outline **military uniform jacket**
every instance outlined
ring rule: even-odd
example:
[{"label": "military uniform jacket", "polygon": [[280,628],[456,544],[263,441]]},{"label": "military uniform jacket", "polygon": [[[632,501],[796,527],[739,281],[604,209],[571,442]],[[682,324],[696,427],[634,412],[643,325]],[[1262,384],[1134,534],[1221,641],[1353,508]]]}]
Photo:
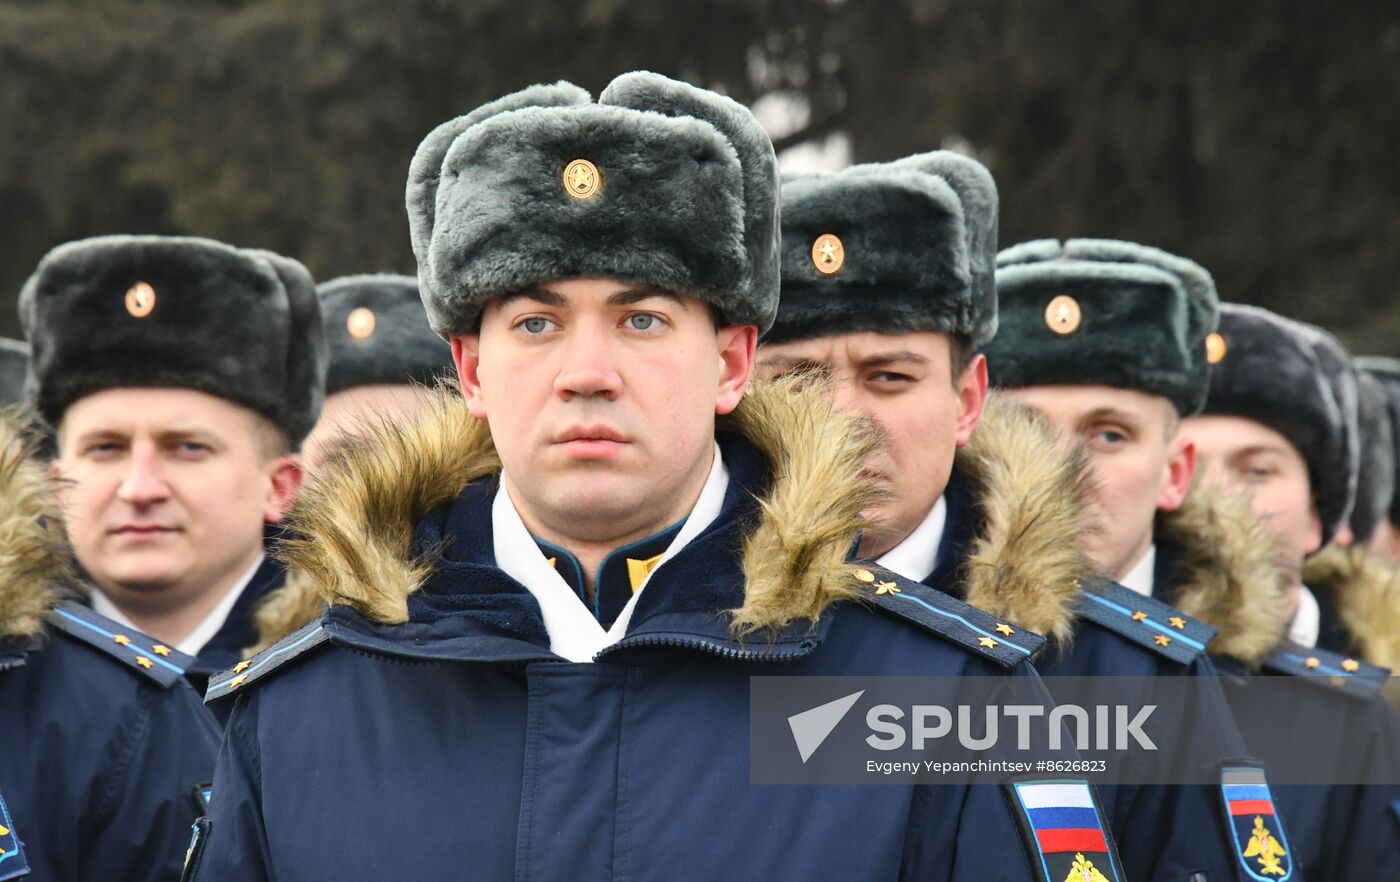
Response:
[{"label": "military uniform jacket", "polygon": [[[651,577],[624,638],[583,665],[553,656],[534,597],[493,565],[491,507],[496,481],[481,475],[481,456],[451,456],[460,466],[444,472],[434,451],[487,443],[482,430],[451,400],[420,429],[385,429],[363,461],[309,489],[298,525],[308,540],[292,550],[294,566],[323,585],[339,573],[375,572],[381,579],[338,588],[322,617],[211,683],[210,700],[234,702],[204,840],[192,852],[190,878],[208,880],[545,879],[773,878],[1045,880],[1042,857],[1028,848],[1004,788],[990,785],[758,786],[749,784],[749,677],[759,675],[932,674],[994,677],[999,695],[1041,701],[1047,698],[1026,658],[1041,641],[1032,634],[985,649],[965,628],[987,617],[913,583],[903,583],[914,602],[879,596],[845,562],[861,504],[851,491],[861,448],[854,433],[852,450],[786,397],[755,389],[734,416],[745,436],[721,435],[730,482],[721,516]],[[411,554],[446,549],[424,572],[398,559],[364,557],[386,547],[383,534],[345,544],[320,528],[343,523],[356,535],[388,507],[407,514],[425,502],[430,508],[411,525]],[[442,503],[393,477],[427,474],[448,488]],[[770,627],[745,641],[733,637],[733,619]],[[769,463],[781,457],[787,478],[770,483]],[[407,622],[385,624],[395,604]],[[955,609],[961,625],[938,610]]]},{"label": "military uniform jacket", "polygon": [[[1153,592],[1220,629],[1209,650],[1248,748],[1267,764],[1274,778],[1270,799],[1286,835],[1288,856],[1279,863],[1287,879],[1323,880],[1374,877],[1381,867],[1400,866],[1400,817],[1395,808],[1400,789],[1390,786],[1288,785],[1297,769],[1317,770],[1320,764],[1336,765],[1335,781],[1351,780],[1355,767],[1371,767],[1378,782],[1400,780],[1400,724],[1378,693],[1386,676],[1374,668],[1325,650],[1303,650],[1284,641],[1285,615],[1270,541],[1242,501],[1220,491],[1197,487],[1180,511],[1159,519],[1157,568]],[[1306,687],[1292,690],[1285,704],[1257,700],[1256,679],[1267,676],[1299,677]],[[1242,857],[1248,846],[1242,839],[1236,852],[1256,879],[1262,872],[1258,855]],[[1262,878],[1281,878],[1272,871]]]},{"label": "military uniform jacket", "polygon": [[[1214,629],[1164,604],[1095,576],[1078,550],[1082,462],[1059,453],[1040,425],[993,395],[971,443],[959,451],[947,492],[948,518],[933,571],[923,583],[963,599],[1015,625],[1047,635],[1051,640],[1034,661],[1053,694],[1058,677],[1114,677],[1110,704],[1123,700],[1139,706],[1161,700],[1150,695],[1150,681],[1160,677],[1196,677],[1192,687],[1171,691],[1189,703],[1161,710],[1178,724],[1155,754],[1135,754],[1137,780],[1197,782],[1190,786],[1152,786],[1096,782],[1129,879],[1149,880],[1234,879],[1239,872],[1217,787],[1204,784],[1223,763],[1248,759],[1248,752],[1204,648],[1215,635]],[[1129,684],[1142,687],[1142,697],[1127,694]],[[999,561],[1027,561],[1020,567],[995,564]]]},{"label": "military uniform jacket", "polygon": [[75,882],[79,880],[176,880],[179,875],[193,822],[201,810],[198,788],[211,780],[219,738],[217,727],[181,674],[191,659],[93,613],[78,603],[56,603],[63,566],[58,537],[43,528],[40,516],[51,514],[44,501],[48,475],[35,464],[17,462],[18,446],[0,424],[0,880]]}]

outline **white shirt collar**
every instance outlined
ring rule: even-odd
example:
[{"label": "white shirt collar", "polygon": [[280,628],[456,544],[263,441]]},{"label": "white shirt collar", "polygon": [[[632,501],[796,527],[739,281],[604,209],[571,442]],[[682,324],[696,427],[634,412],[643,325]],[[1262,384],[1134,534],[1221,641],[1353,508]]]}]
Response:
[{"label": "white shirt collar", "polygon": [[[233,585],[193,631],[175,646],[176,650],[191,656],[197,656],[222,628],[238,599],[250,583],[265,559],[265,554],[260,554],[257,559]],[[94,611],[126,627],[139,631],[143,630],[128,618],[98,589],[93,592],[92,607]]]},{"label": "white shirt collar", "polygon": [[729,474],[716,443],[710,473],[698,499],[686,520],[652,572],[632,596],[610,628],[605,630],[574,591],[548,562],[524,524],[502,480],[493,502],[493,547],[498,567],[529,590],[539,603],[553,653],[572,662],[591,662],[600,651],[622,639],[626,632],[637,601],[652,576],[681,550],[713,523],[720,513],[729,482]]},{"label": "white shirt collar", "polygon": [[902,541],[875,562],[882,567],[914,581],[921,581],[933,573],[936,567],[938,550],[946,527],[947,511],[946,498],[941,495],[921,524]]},{"label": "white shirt collar", "polygon": [[1301,646],[1310,648],[1316,646],[1320,631],[1320,606],[1315,596],[1307,586],[1300,584],[1298,588],[1298,606],[1288,625],[1288,639]]},{"label": "white shirt collar", "polygon": [[1153,593],[1153,587],[1155,572],[1156,546],[1152,544],[1143,558],[1123,578],[1119,580],[1119,584],[1143,596],[1151,597]]}]

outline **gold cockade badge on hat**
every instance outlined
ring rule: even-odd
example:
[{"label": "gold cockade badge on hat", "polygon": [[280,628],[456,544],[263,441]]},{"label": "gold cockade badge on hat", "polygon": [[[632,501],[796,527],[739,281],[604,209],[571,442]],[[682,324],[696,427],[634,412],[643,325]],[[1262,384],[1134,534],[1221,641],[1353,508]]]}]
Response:
[{"label": "gold cockade badge on hat", "polygon": [[346,323],[347,331],[352,338],[359,340],[365,340],[373,334],[376,326],[376,317],[373,311],[366,307],[358,307],[348,314]]},{"label": "gold cockade badge on hat", "polygon": [[1047,306],[1044,315],[1045,324],[1052,333],[1062,336],[1068,336],[1073,334],[1079,329],[1082,319],[1082,311],[1077,301],[1072,296],[1061,294],[1052,299]]},{"label": "gold cockade badge on hat", "polygon": [[143,281],[132,285],[125,293],[125,305],[129,314],[136,318],[144,318],[152,312],[156,303],[156,293],[153,287],[148,283]]},{"label": "gold cockade badge on hat", "polygon": [[845,258],[844,246],[840,239],[834,234],[827,233],[821,235],[814,241],[811,251],[811,259],[818,272],[824,275],[830,276],[839,272],[844,264]]},{"label": "gold cockade badge on hat", "polygon": [[1217,332],[1213,332],[1206,337],[1206,353],[1208,363],[1212,365],[1220,363],[1225,356],[1228,350],[1228,346],[1223,336]]},{"label": "gold cockade badge on hat", "polygon": [[566,166],[563,175],[564,188],[569,195],[575,199],[581,200],[588,199],[594,196],[601,190],[602,178],[600,170],[591,161],[584,159],[575,159]]}]

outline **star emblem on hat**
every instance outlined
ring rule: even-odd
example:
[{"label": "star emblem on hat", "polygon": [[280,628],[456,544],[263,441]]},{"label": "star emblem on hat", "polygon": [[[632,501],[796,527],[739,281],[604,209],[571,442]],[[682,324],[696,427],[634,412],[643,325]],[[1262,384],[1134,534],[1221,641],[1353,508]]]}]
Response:
[{"label": "star emblem on hat", "polygon": [[125,305],[129,314],[136,318],[144,318],[152,312],[156,303],[156,293],[152,285],[145,282],[137,282],[128,289],[125,295]]},{"label": "star emblem on hat", "polygon": [[347,331],[352,338],[359,340],[365,340],[373,334],[376,326],[376,317],[373,311],[365,307],[358,307],[350,312],[347,318]]},{"label": "star emblem on hat", "polygon": [[601,188],[601,174],[596,165],[585,159],[575,159],[566,166],[563,177],[566,192],[572,197],[579,200],[589,199],[597,194]]},{"label": "star emblem on hat", "polygon": [[1077,301],[1069,295],[1061,294],[1052,299],[1046,307],[1044,318],[1045,324],[1052,333],[1061,336],[1068,336],[1074,334],[1079,328],[1082,321],[1082,311]]},{"label": "star emblem on hat", "polygon": [[821,235],[814,241],[811,252],[811,259],[818,272],[828,276],[836,274],[844,266],[845,254],[843,243],[835,234],[826,233]]},{"label": "star emblem on hat", "polygon": [[1214,365],[1222,361],[1228,350],[1228,346],[1223,336],[1217,332],[1213,332],[1206,337],[1206,354],[1208,363]]}]

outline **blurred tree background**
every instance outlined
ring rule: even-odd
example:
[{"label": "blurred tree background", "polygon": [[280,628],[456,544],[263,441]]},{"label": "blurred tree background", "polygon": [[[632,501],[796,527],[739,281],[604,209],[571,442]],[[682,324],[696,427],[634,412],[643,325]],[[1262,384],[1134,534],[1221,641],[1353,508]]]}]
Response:
[{"label": "blurred tree background", "polygon": [[[1199,260],[1215,274],[1224,299],[1262,304],[1336,330],[1356,350],[1400,355],[1400,14],[1395,4],[1184,0],[710,0],[456,0],[0,0],[0,287],[9,303],[45,251],[65,240],[112,232],[203,235],[298,256],[320,277],[375,270],[413,271],[402,199],[408,161],[421,138],[437,124],[522,85],[566,78],[597,92],[618,72],[645,67],[719,89],[758,107],[787,163],[813,156],[871,162],[942,146],[968,151],[990,166],[1002,190],[1002,244],[1043,236],[1110,235],[1154,244]],[[0,335],[19,334],[9,305],[0,310]]]}]

